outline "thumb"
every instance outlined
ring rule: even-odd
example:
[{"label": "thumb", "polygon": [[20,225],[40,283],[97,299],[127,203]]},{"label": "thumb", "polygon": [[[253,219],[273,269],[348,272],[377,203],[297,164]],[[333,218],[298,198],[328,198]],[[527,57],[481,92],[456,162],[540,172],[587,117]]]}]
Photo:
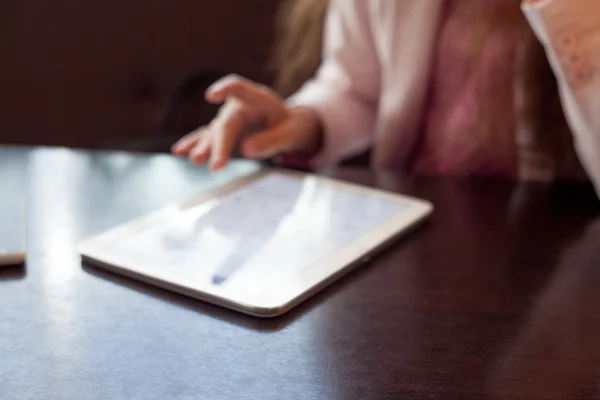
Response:
[{"label": "thumb", "polygon": [[269,158],[283,152],[292,152],[300,149],[302,140],[298,131],[290,124],[284,123],[260,132],[248,137],[242,142],[241,147],[242,155],[247,158],[260,159]]}]

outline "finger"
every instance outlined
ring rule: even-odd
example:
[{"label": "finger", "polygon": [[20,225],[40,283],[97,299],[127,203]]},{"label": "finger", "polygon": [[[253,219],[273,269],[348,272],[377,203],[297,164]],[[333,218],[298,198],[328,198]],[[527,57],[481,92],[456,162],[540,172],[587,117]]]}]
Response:
[{"label": "finger", "polygon": [[195,146],[202,136],[203,132],[204,132],[205,128],[200,128],[195,131],[191,133],[186,135],[180,139],[172,146],[171,151],[173,154],[181,156],[188,154],[193,147]]},{"label": "finger", "polygon": [[269,158],[281,153],[296,150],[297,146],[296,136],[290,126],[282,124],[276,127],[256,134],[247,138],[242,144],[241,150],[244,157],[258,159]]},{"label": "finger", "polygon": [[206,97],[207,101],[214,103],[220,103],[224,101],[229,97],[233,97],[241,101],[252,108],[256,114],[262,114],[280,110],[282,106],[280,99],[273,91],[266,87],[255,83],[241,77],[232,75],[218,81],[207,90]]},{"label": "finger", "polygon": [[209,167],[213,170],[217,170],[223,167],[228,161],[239,136],[249,121],[248,115],[244,105],[234,99],[229,99],[220,110],[218,115],[211,125],[211,143]]},{"label": "finger", "polygon": [[205,163],[209,156],[210,152],[211,138],[210,134],[207,133],[201,137],[193,148],[189,151],[189,159],[191,163],[198,164]]}]

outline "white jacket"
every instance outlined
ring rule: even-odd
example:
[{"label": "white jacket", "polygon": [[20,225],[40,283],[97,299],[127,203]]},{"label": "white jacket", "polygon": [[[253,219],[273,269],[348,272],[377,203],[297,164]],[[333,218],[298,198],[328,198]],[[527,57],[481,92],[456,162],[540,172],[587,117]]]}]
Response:
[{"label": "white jacket", "polygon": [[[316,77],[289,99],[291,105],[309,106],[316,110],[323,122],[325,133],[324,149],[315,162],[333,162],[373,145],[375,164],[385,165],[390,158],[406,159],[410,154],[417,139],[420,111],[425,100],[432,55],[443,0],[331,0],[326,27],[323,63]],[[559,83],[563,107],[574,137],[575,147],[581,162],[600,193],[600,69],[600,0],[542,0],[523,4],[522,9],[539,40],[543,43]]]}]

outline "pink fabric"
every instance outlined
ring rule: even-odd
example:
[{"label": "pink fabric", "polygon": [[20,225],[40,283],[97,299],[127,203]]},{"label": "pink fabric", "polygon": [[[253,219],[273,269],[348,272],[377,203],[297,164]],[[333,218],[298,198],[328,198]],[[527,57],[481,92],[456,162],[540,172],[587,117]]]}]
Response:
[{"label": "pink fabric", "polygon": [[[489,34],[475,70],[467,73],[463,70],[468,52],[464,47],[475,35],[482,7],[496,7],[506,0],[457,0],[472,7],[471,17],[463,19],[451,33],[442,29],[451,22],[443,8],[445,0],[330,0],[325,39],[324,61],[315,78],[289,99],[289,105],[311,107],[319,115],[325,130],[324,150],[313,159],[314,164],[332,163],[373,146],[373,163],[375,168],[403,168],[431,174],[477,174],[515,176],[514,150],[506,140],[510,127],[500,124],[495,128],[484,125],[490,112],[509,115],[510,101],[501,101],[502,107],[475,114],[481,96],[508,92],[505,77],[512,65],[511,34],[499,31]],[[536,34],[545,47],[559,81],[564,108],[576,140],[577,152],[588,173],[600,190],[600,78],[592,72],[600,68],[588,68],[584,84],[579,78],[583,67],[570,65],[574,52],[591,63],[600,58],[600,2],[596,0],[545,0],[522,8]],[[564,47],[566,34],[578,44],[574,49]]]},{"label": "pink fabric", "polygon": [[[440,20],[440,31],[434,49],[434,60],[430,84],[430,95],[427,106],[423,113],[421,145],[416,149],[416,160],[412,168],[420,174],[439,175],[447,174],[458,175],[488,175],[515,178],[517,173],[517,156],[515,143],[512,89],[516,44],[518,37],[513,25],[505,25],[493,30],[489,23],[489,15],[501,13],[507,7],[515,7],[514,0],[446,0],[446,8]],[[478,54],[472,50],[482,40],[483,50]]]}]

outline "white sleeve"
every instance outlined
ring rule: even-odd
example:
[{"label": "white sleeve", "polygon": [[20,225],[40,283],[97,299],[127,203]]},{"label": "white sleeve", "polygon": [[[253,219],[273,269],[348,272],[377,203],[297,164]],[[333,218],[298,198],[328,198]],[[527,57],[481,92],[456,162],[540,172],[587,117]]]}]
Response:
[{"label": "white sleeve", "polygon": [[321,121],[324,131],[324,143],[322,151],[313,161],[318,164],[331,163],[364,150],[371,144],[374,135],[380,84],[380,68],[371,31],[369,8],[369,1],[359,0],[331,0],[326,20],[323,62],[314,79],[306,84],[287,101],[292,106],[307,106],[316,111]]},{"label": "white sleeve", "polygon": [[582,164],[600,195],[600,0],[542,0],[537,2],[523,3],[522,8],[524,13],[537,37],[543,45],[558,82],[564,111],[574,137],[575,148]]}]

